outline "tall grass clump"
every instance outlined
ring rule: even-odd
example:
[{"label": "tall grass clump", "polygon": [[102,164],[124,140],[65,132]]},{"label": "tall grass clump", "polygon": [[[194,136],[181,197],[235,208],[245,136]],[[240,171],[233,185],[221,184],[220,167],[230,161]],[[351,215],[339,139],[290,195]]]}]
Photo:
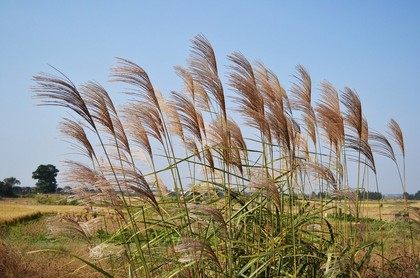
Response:
[{"label": "tall grass clump", "polygon": [[[362,207],[358,192],[368,189],[369,175],[376,175],[374,151],[396,160],[391,144],[382,134],[370,132],[357,93],[347,87],[340,93],[327,81],[320,83],[320,100],[314,101],[312,83],[309,73],[303,66],[297,66],[293,84],[288,93],[274,72],[261,63],[251,63],[242,53],[236,52],[228,56],[227,84],[222,83],[215,53],[209,41],[201,34],[192,39],[191,54],[185,67],[176,66],[175,71],[182,80],[183,87],[165,96],[156,89],[146,71],[134,62],[119,58],[115,67],[111,69],[111,82],[123,83],[129,99],[122,107],[116,108],[107,90],[95,81],[76,86],[58,70],[55,75],[43,73],[34,76],[34,93],[43,105],[61,106],[73,112],[73,119],[63,119],[62,131],[87,158],[83,162],[69,161],[70,171],[68,179],[83,186],[95,187],[103,204],[114,210],[118,216],[114,221],[120,229],[104,243],[120,245],[124,251],[118,264],[111,263],[99,269],[108,276],[147,277],[344,277],[362,276],[367,271],[374,248],[381,245],[381,241],[366,241],[359,224]],[[390,125],[394,139],[403,147],[396,122],[392,121]],[[89,265],[97,269],[106,256],[97,255]],[[314,196],[316,191],[322,193],[319,199]]]}]

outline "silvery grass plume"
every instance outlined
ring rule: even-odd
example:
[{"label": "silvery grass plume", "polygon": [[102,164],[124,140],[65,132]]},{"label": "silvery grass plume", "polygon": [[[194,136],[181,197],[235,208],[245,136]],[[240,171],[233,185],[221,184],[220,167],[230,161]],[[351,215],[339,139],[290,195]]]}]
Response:
[{"label": "silvery grass plume", "polygon": [[281,210],[282,206],[282,199],[280,195],[279,188],[282,188],[279,184],[281,182],[275,182],[274,178],[269,175],[266,170],[259,169],[255,169],[251,172],[250,181],[247,186],[250,191],[255,191],[269,199],[272,199],[278,210]]},{"label": "silvery grass plume", "polygon": [[[159,99],[158,94],[154,88],[145,70],[136,64],[130,61],[124,59],[118,58],[118,65],[112,69],[111,76],[111,82],[120,82],[134,86],[127,94],[128,94],[137,98],[130,103],[127,113],[135,113],[135,121],[139,121],[141,125],[145,130],[147,135],[152,137],[159,141],[162,144],[164,144],[164,138],[167,134],[164,124],[162,103]],[[147,146],[144,137],[141,142],[145,148]],[[146,148],[149,153],[151,152],[150,148]]]},{"label": "silvery grass plume", "polygon": [[63,233],[68,234],[77,235],[81,238],[87,242],[91,242],[92,236],[95,236],[96,231],[101,230],[104,226],[103,218],[95,218],[87,219],[87,216],[83,215],[73,215],[68,214],[64,215],[60,215],[53,217],[49,218],[48,224],[50,233],[57,234]]},{"label": "silvery grass plume", "polygon": [[123,257],[125,251],[123,247],[123,246],[105,242],[97,245],[91,248],[89,248],[89,258],[93,259],[94,260],[98,260],[110,257]]},{"label": "silvery grass plume", "polygon": [[182,91],[189,96],[192,100],[195,107],[199,110],[205,112],[210,112],[211,110],[210,103],[211,101],[209,96],[206,92],[204,88],[199,84],[197,80],[194,79],[190,71],[180,66],[176,66],[175,71],[178,76],[182,78],[184,86]]},{"label": "silvery grass plume", "polygon": [[208,128],[208,136],[210,144],[213,150],[219,154],[223,162],[227,165],[232,165],[236,167],[243,174],[242,161],[247,161],[247,150],[245,141],[243,138],[241,130],[237,123],[233,119],[229,119],[226,123],[220,116],[218,119],[211,122]]},{"label": "silvery grass plume", "polygon": [[336,190],[338,189],[338,185],[336,175],[331,171],[329,167],[324,166],[318,163],[307,162],[304,166],[308,168],[308,172],[313,174],[314,175],[313,179],[316,180],[323,180],[327,183],[328,187],[332,190]]},{"label": "silvery grass plume", "polygon": [[[60,129],[77,150],[89,159],[88,164],[69,162],[71,170],[67,177],[72,183],[95,188],[95,193],[90,194],[89,201],[94,204],[100,196],[102,204],[115,210],[119,216],[115,221],[120,229],[116,234],[127,255],[126,261],[116,273],[128,273],[141,277],[166,276],[259,276],[263,277],[290,276],[356,275],[368,258],[359,259],[355,254],[362,249],[368,255],[370,245],[364,245],[355,234],[351,249],[345,249],[340,243],[348,239],[346,219],[323,219],[321,214],[330,208],[323,203],[343,198],[349,201],[352,213],[359,215],[358,191],[347,190],[349,176],[347,162],[354,160],[358,163],[357,189],[367,187],[369,170],[377,174],[374,154],[384,155],[398,164],[392,145],[382,134],[370,130],[362,111],[361,101],[355,91],[347,88],[340,94],[327,80],[321,83],[319,102],[312,99],[312,79],[305,68],[297,66],[290,98],[275,73],[259,62],[251,64],[241,52],[235,52],[228,56],[227,81],[236,105],[232,110],[228,108],[213,47],[203,35],[193,38],[187,66],[174,68],[183,83],[181,90],[172,90],[168,100],[154,87],[146,71],[134,62],[119,58],[111,73],[111,82],[120,82],[128,85],[129,102],[117,110],[107,90],[97,82],[86,82],[77,87],[60,71],[56,76],[42,73],[34,77],[36,98],[43,99],[41,104],[66,107],[75,113],[76,118],[65,118]],[[389,125],[391,139],[397,143],[405,160],[404,140],[399,125],[393,119]],[[307,200],[307,190],[313,183],[323,190],[325,185],[332,197]],[[98,259],[108,256],[115,246],[103,244],[92,249],[92,257]],[[260,132],[247,140],[242,132],[249,127]],[[70,221],[77,234],[87,233],[86,227]],[[162,179],[175,190],[176,198],[167,191]],[[245,118],[242,126],[232,119],[239,115]],[[335,210],[342,202],[333,204]],[[325,221],[329,231],[323,229]],[[402,184],[405,191],[405,176]]]},{"label": "silvery grass plume", "polygon": [[362,105],[359,97],[356,92],[347,87],[346,86],[342,94],[341,103],[344,105],[346,109],[343,114],[345,122],[350,131],[354,132],[355,136],[358,140],[362,140],[363,126],[363,122]]},{"label": "silvery grass plume", "polygon": [[278,78],[272,71],[268,69],[261,63],[256,64],[255,74],[258,88],[264,100],[265,110],[265,120],[270,130],[269,142],[274,143],[274,139],[278,145],[287,150],[291,150],[291,142],[293,135],[289,133],[292,122],[292,114],[290,102],[287,94],[284,88],[282,87]]},{"label": "silvery grass plume", "polygon": [[215,53],[213,48],[208,40],[202,35],[197,35],[192,41],[192,46],[189,60],[188,61],[188,69],[194,80],[205,90],[206,94],[213,98],[217,106],[216,110],[220,113],[224,121],[228,120],[227,113],[225,95],[222,83],[219,76]]},{"label": "silvery grass plume", "polygon": [[36,83],[36,85],[32,87],[32,91],[36,93],[34,98],[42,100],[41,105],[47,105],[64,107],[73,111],[83,119],[85,120],[89,127],[96,131],[96,126],[84,99],[76,86],[61,72],[54,68],[60,75],[60,76],[44,73],[37,74],[32,78]]},{"label": "silvery grass plume", "polygon": [[197,263],[203,259],[207,259],[214,265],[215,265],[218,270],[218,272],[222,273],[223,269],[219,261],[218,257],[215,253],[210,245],[202,240],[190,238],[182,238],[180,243],[175,246],[175,250],[179,255],[179,262],[184,263],[196,262]]},{"label": "silvery grass plume", "polygon": [[398,147],[400,148],[403,158],[405,158],[405,149],[404,138],[403,133],[398,123],[393,119],[391,119],[388,125],[389,130],[389,134],[393,141],[396,142]]},{"label": "silvery grass plume", "polygon": [[[401,129],[398,123],[393,119],[391,119],[388,125],[388,133],[391,139],[392,140],[396,143],[401,152],[402,156],[403,164],[403,173],[401,176],[401,172],[398,163],[397,164],[397,168],[400,178],[402,187],[404,194],[406,191],[406,185],[405,170],[406,172],[405,165],[405,150],[404,137]],[[405,193],[404,195],[405,203],[406,203]],[[406,206],[407,208],[407,203]]]},{"label": "silvery grass plume", "polygon": [[210,205],[198,204],[188,204],[188,208],[190,211],[192,216],[197,218],[198,220],[203,221],[204,224],[209,225],[211,221],[212,222],[217,223],[217,224],[222,232],[221,235],[225,237],[227,235],[227,231],[228,227],[223,215],[222,215],[221,211],[214,207]]},{"label": "silvery grass plume", "polygon": [[392,146],[388,139],[382,134],[379,132],[375,131],[371,131],[370,133],[369,131],[369,141],[373,151],[374,152],[390,159],[395,163],[397,163],[396,157]]},{"label": "silvery grass plume", "polygon": [[93,146],[92,146],[83,126],[81,123],[67,118],[64,118],[60,125],[60,130],[62,134],[63,134],[71,140],[76,142],[71,142],[74,148],[82,154],[86,155],[93,163],[97,163],[98,159],[94,150]]},{"label": "silvery grass plume", "polygon": [[201,148],[204,140],[203,136],[206,136],[203,117],[200,111],[197,110],[193,100],[189,98],[185,95],[181,93],[172,92],[172,102],[178,114],[181,126],[183,131],[184,143],[185,143],[185,138],[189,138],[190,141],[197,141],[200,145]]},{"label": "silvery grass plume", "polygon": [[317,103],[315,109],[317,116],[317,121],[323,132],[323,135],[329,144],[335,152],[335,156],[338,160],[338,164],[341,155],[341,151],[344,145],[345,134],[343,117],[340,110],[340,104],[339,95],[337,91],[330,82],[325,81],[321,83],[321,92],[320,99]]},{"label": "silvery grass plume", "polygon": [[244,115],[246,124],[258,130],[269,140],[271,139],[270,131],[266,120],[264,99],[258,88],[256,79],[253,68],[249,62],[242,53],[235,52],[227,58],[234,64],[230,67],[230,71],[228,83],[238,95],[232,97],[234,101],[238,106],[237,111]]},{"label": "silvery grass plume", "polygon": [[312,83],[310,75],[304,67],[299,64],[296,68],[298,73],[294,76],[297,81],[293,85],[290,90],[293,96],[291,103],[291,107],[295,110],[301,112],[305,126],[306,131],[315,146],[317,145],[317,139],[316,128],[317,124],[314,110],[312,106]]}]

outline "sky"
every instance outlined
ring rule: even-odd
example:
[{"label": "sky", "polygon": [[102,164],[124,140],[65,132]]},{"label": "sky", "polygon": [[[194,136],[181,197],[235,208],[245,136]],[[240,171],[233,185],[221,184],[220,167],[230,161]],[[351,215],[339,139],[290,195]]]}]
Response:
[{"label": "sky", "polygon": [[[177,65],[186,65],[192,39],[198,34],[203,34],[213,44],[222,74],[226,72],[228,63],[226,56],[239,50],[251,61],[261,61],[277,74],[285,88],[289,88],[294,80],[292,76],[300,63],[311,74],[314,94],[318,94],[320,81],[327,80],[340,90],[347,86],[358,92],[370,128],[383,132],[391,117],[400,124],[405,136],[407,167],[407,191],[412,194],[420,190],[420,85],[420,1],[218,1],[25,1],[1,0],[0,8],[0,180],[12,176],[18,178],[24,186],[34,186],[36,182],[30,177],[39,164],[54,164],[61,171],[63,163],[73,151],[58,132],[58,122],[66,113],[63,109],[37,106],[30,89],[34,84],[31,78],[40,72],[54,73],[49,64],[61,70],[77,85],[93,79],[109,89],[109,69],[116,64],[115,56],[135,61],[148,72],[153,84],[165,94],[181,88],[181,82],[172,68]],[[402,193],[397,171],[392,162],[378,157],[377,164],[381,193]],[[118,102],[119,92],[111,92],[111,96]],[[59,173],[59,182],[64,178]]]}]

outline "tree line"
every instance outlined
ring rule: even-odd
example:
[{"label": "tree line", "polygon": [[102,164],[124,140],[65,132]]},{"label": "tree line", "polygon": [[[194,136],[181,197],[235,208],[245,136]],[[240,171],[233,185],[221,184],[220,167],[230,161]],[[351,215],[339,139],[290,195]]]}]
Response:
[{"label": "tree line", "polygon": [[420,190],[418,191],[416,191],[418,192],[414,194],[410,194],[407,192],[404,193],[404,196],[406,200],[420,200]]},{"label": "tree line", "polygon": [[[384,198],[383,194],[379,192],[365,191],[359,191],[359,199],[362,200],[380,200]],[[312,199],[324,199],[333,198],[333,196],[328,192],[319,192],[317,193],[313,192],[311,196]],[[403,194],[403,198],[407,200],[420,200],[420,190],[416,192],[418,193],[412,194],[406,192]]]},{"label": "tree line", "polygon": [[22,195],[34,193],[56,193],[58,185],[56,179],[56,177],[59,171],[55,166],[51,164],[46,165],[39,165],[36,170],[32,174],[32,178],[38,180],[36,184],[35,188],[27,187],[20,187],[21,182],[15,177],[6,178],[2,181],[0,181],[0,196],[8,197],[12,197],[18,195]]}]

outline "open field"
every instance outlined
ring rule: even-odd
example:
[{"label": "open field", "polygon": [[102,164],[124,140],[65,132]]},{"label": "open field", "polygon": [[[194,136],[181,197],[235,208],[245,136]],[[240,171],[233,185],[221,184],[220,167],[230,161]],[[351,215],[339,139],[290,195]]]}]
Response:
[{"label": "open field", "polygon": [[[41,204],[32,198],[4,198],[0,200],[0,211],[2,212],[0,215],[0,224],[4,224],[10,221],[12,222],[31,215],[40,214],[61,214],[84,213],[84,207],[75,205],[51,205]],[[395,220],[396,214],[404,210],[404,200],[383,200],[381,209],[382,219],[385,220]],[[379,208],[378,201],[363,201],[361,204],[361,217],[368,218],[379,219]],[[420,201],[407,201],[408,208],[416,208],[420,209]]]},{"label": "open field", "polygon": [[47,214],[70,213],[79,213],[83,212],[83,207],[79,206],[65,205],[51,205],[39,204],[35,199],[29,198],[4,198],[0,200],[0,224],[5,224],[18,221],[22,219],[26,219],[41,214]]},{"label": "open field", "polygon": [[[98,277],[96,272],[82,262],[67,254],[71,254],[90,260],[89,251],[92,246],[100,242],[97,233],[87,239],[75,230],[64,232],[60,230],[54,232],[51,225],[57,225],[57,214],[62,217],[86,214],[83,206],[55,205],[49,205],[37,204],[36,199],[21,198],[17,199],[0,199],[1,220],[0,239],[0,259],[0,271],[9,271],[5,277],[56,277],[60,276],[73,277]],[[387,200],[383,202],[382,218],[386,221],[377,221],[377,212],[378,206],[377,202],[371,201],[362,203],[363,211],[363,217],[369,217],[370,222],[363,222],[356,227],[360,230],[360,235],[366,241],[374,242],[380,239],[384,240],[384,253],[387,258],[395,259],[400,265],[408,264],[408,267],[413,267],[410,263],[408,255],[411,251],[409,246],[411,240],[415,249],[420,250],[420,239],[417,233],[412,237],[409,223],[395,219],[395,213],[404,210],[404,202],[400,200]],[[371,264],[380,264],[379,250],[375,247],[372,257]],[[411,207],[420,207],[420,201],[412,201],[407,204]],[[62,250],[58,253],[44,252],[36,252],[47,249]],[[34,220],[27,216],[39,214]],[[80,220],[79,224],[89,222]],[[110,222],[115,221],[108,216]],[[107,264],[102,263],[102,268]],[[415,227],[414,232],[418,232]]]},{"label": "open field", "polygon": [[[98,277],[97,273],[95,273],[82,262],[66,254],[68,253],[88,259],[89,244],[76,235],[65,234],[61,235],[57,234],[52,234],[49,230],[49,217],[43,216],[36,219],[14,224],[0,228],[0,269],[1,277],[9,278],[20,277],[48,278],[59,277]],[[43,252],[43,250],[58,250],[61,252]]]},{"label": "open field", "polygon": [[[395,220],[396,214],[401,213],[404,209],[404,200],[384,200],[380,202],[382,205],[381,210],[382,220]],[[379,219],[379,208],[378,201],[363,201],[361,205],[362,209],[361,212],[362,217]],[[406,202],[410,212],[417,209],[420,209],[420,201],[410,200]]]},{"label": "open field", "polygon": [[[84,206],[68,205],[53,205],[39,204],[35,198],[1,198],[0,203],[0,269],[1,277],[95,277],[99,275],[79,260],[69,254],[83,258],[88,259],[89,248],[95,240],[95,235],[88,239],[77,232],[78,223],[87,222],[92,216]],[[43,252],[46,250],[56,250],[59,252]],[[100,207],[95,209],[100,212]]]}]

